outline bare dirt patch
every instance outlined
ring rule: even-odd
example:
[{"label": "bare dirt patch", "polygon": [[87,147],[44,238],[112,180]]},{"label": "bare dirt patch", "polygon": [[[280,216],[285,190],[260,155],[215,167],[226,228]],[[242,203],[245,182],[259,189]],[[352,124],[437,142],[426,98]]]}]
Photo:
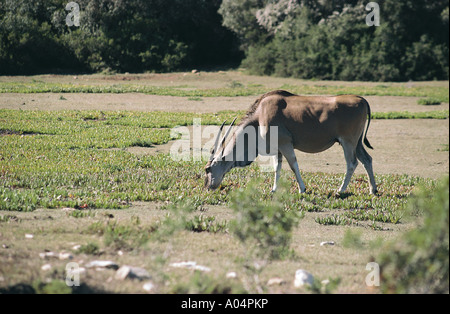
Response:
[{"label": "bare dirt patch", "polygon": [[[55,94],[51,93],[37,94],[26,94],[6,93],[0,95],[0,109],[43,110],[91,110],[114,111],[122,110],[137,111],[156,111],[209,113],[230,110],[234,111],[241,110],[247,110],[258,96],[232,97],[207,97],[195,98],[171,96],[167,96],[149,95],[137,93],[123,94]],[[367,96],[366,98],[370,104],[373,112],[405,111],[416,112],[422,112],[436,110],[449,110],[449,103],[431,106],[417,105],[418,97],[386,96]]]},{"label": "bare dirt patch", "polygon": [[[376,120],[371,122],[368,138],[375,150],[366,149],[373,158],[373,167],[376,174],[405,174],[436,179],[449,172],[449,159],[447,151],[442,151],[443,145],[448,144],[449,138],[449,120]],[[338,144],[326,151],[318,154],[308,154],[297,152],[300,169],[304,171],[334,173],[345,173],[346,166],[342,149]],[[361,163],[355,173],[365,173]]]},{"label": "bare dirt patch", "polygon": [[0,109],[44,110],[90,110],[113,111],[123,110],[134,111],[156,111],[179,112],[190,112],[205,113],[216,112],[226,110],[246,110],[252,103],[257,98],[253,96],[247,97],[214,97],[202,98],[199,100],[191,100],[187,97],[149,95],[136,93],[124,94],[35,94],[9,94],[0,94]]},{"label": "bare dirt patch", "polygon": [[[170,267],[171,263],[193,261],[212,269],[207,275],[217,280],[224,281],[228,272],[237,272],[236,282],[246,280],[246,271],[241,262],[246,250],[231,233],[199,233],[184,231],[177,232],[163,242],[150,239],[146,245],[131,250],[121,250],[105,244],[103,235],[87,232],[92,226],[103,225],[108,221],[115,221],[124,226],[130,226],[133,221],[139,221],[139,226],[149,226],[164,218],[167,214],[167,210],[160,210],[162,204],[135,202],[131,208],[118,211],[96,209],[92,216],[81,218],[74,218],[64,209],[38,209],[31,213],[23,212],[15,212],[17,220],[2,224],[0,255],[0,288],[12,292],[11,287],[21,284],[29,286],[35,281],[48,282],[55,280],[65,281],[67,263],[72,262],[85,269],[80,276],[80,283],[95,290],[88,292],[147,293],[143,288],[144,282],[136,280],[118,280],[113,269],[97,269],[84,267],[90,262],[96,260],[111,261],[119,265],[130,265],[148,270],[156,287],[151,293],[171,293],[177,283],[187,282],[193,274],[193,270]],[[363,248],[349,248],[342,245],[348,226],[319,226],[315,221],[315,217],[324,213],[308,213],[293,232],[292,249],[296,253],[296,258],[272,262],[260,275],[261,284],[267,287],[267,293],[303,293],[308,292],[305,288],[295,289],[293,283],[296,270],[300,268],[308,270],[319,280],[330,278],[343,278],[336,293],[374,293],[378,290],[371,290],[365,285],[366,265],[381,250],[371,248],[370,244],[376,241],[386,241],[394,239],[402,232],[415,226],[410,222],[390,226],[391,232],[381,232],[366,228],[360,228]],[[235,219],[232,210],[223,206],[208,206],[203,215],[216,217],[218,221]],[[75,247],[93,243],[98,246],[98,253],[92,254],[78,251]],[[69,253],[72,259],[50,258],[41,258],[44,252]],[[275,277],[282,278],[286,284],[270,286],[266,285],[269,279]],[[323,241],[333,241],[336,245],[328,246],[320,246]],[[166,277],[171,277],[171,281],[160,279],[162,273]],[[0,216],[11,214],[6,211],[0,211]],[[25,234],[32,234],[33,238],[27,238]]]}]

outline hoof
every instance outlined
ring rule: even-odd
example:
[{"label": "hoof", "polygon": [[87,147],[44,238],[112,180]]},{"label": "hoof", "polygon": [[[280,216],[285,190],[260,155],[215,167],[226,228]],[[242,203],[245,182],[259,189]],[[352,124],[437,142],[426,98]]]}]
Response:
[{"label": "hoof", "polygon": [[348,198],[348,197],[353,195],[354,194],[350,192],[340,191],[336,191],[334,195],[335,198],[344,199]]}]

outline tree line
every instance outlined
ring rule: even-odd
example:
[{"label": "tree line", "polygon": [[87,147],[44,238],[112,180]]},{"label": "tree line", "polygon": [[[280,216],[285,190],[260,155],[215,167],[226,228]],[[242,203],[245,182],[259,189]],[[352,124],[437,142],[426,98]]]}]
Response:
[{"label": "tree line", "polygon": [[[232,32],[221,25],[221,16],[217,13],[222,0],[41,0],[0,0],[0,74],[22,74],[74,72],[166,72],[189,68],[193,66],[205,66],[220,65],[239,62],[241,55],[236,38]],[[79,5],[79,27],[66,21],[68,15],[75,12],[66,10],[66,5],[71,1]]]},{"label": "tree line", "polygon": [[356,0],[104,0],[75,0],[80,8],[80,26],[68,24],[66,6],[69,0],[0,0],[0,74],[123,72],[164,72],[185,70],[196,67],[207,68],[230,65],[240,65],[253,74],[331,80],[392,81],[449,79],[449,0],[378,0],[380,26],[368,26],[366,22],[368,1]]},{"label": "tree line", "polygon": [[449,79],[449,0],[376,0],[379,7],[380,26],[368,26],[365,19],[369,13],[365,8],[369,1],[353,0],[282,0],[278,1],[262,0],[224,0],[220,9],[224,19],[224,25],[235,32],[241,40],[246,55],[242,65],[255,74],[290,76],[308,79],[382,81]]}]

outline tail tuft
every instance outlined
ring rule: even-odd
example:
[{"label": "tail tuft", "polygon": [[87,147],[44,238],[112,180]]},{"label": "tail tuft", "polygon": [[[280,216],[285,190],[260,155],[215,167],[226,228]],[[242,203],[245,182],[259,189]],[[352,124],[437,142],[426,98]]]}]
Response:
[{"label": "tail tuft", "polygon": [[366,100],[366,102],[368,110],[368,121],[366,129],[364,136],[364,143],[368,148],[373,150],[374,149],[369,142],[367,138],[367,133],[370,125],[371,119],[371,111],[370,106]]},{"label": "tail tuft", "polygon": [[374,149],[371,145],[367,138],[365,136],[364,138],[364,143],[368,148],[373,150]]}]

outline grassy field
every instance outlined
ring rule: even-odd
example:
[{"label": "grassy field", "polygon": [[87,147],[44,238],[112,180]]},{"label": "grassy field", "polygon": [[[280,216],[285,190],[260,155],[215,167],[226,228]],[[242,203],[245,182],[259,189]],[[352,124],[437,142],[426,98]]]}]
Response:
[{"label": "grassy field", "polygon": [[[379,291],[365,285],[366,265],[382,251],[385,243],[417,225],[417,220],[405,213],[405,206],[416,187],[434,188],[436,180],[406,175],[376,175],[380,193],[376,196],[367,195],[368,185],[366,176],[354,176],[346,194],[335,195],[344,174],[303,173],[308,193],[301,195],[297,193],[292,172],[283,170],[283,177],[287,178],[287,190],[274,195],[270,193],[272,174],[261,172],[256,164],[244,169],[232,170],[218,191],[203,190],[204,161],[175,161],[167,153],[135,154],[128,149],[136,147],[151,148],[178,138],[171,133],[171,127],[192,125],[194,118],[201,118],[204,125],[215,125],[245,112],[190,113],[111,111],[45,111],[0,109],[0,266],[0,292],[31,291],[39,293],[60,292],[145,292],[142,281],[116,279],[114,270],[97,271],[89,268],[81,275],[81,287],[70,288],[64,285],[66,258],[40,257],[44,252],[69,253],[72,261],[83,267],[91,260],[111,260],[120,265],[130,265],[144,268],[150,273],[155,293],[198,292],[249,292],[288,293],[325,291],[325,284],[315,290],[294,287],[292,283],[296,268],[308,269],[319,281],[339,282],[333,292],[365,293]],[[166,87],[167,76],[162,75],[161,86],[156,86],[153,78],[135,85],[119,84],[94,79],[89,83],[58,83],[43,77],[28,79],[0,79],[0,93],[123,93],[136,92],[193,97],[257,95],[268,90],[263,78],[223,80],[211,85],[180,84]],[[235,230],[247,228],[250,222],[238,221],[239,212],[255,207],[264,209],[279,205],[283,213],[294,213],[296,218],[287,253],[282,258],[272,259],[251,254],[251,245],[240,240]],[[282,88],[309,94],[355,93],[365,95],[379,95],[428,97],[448,103],[448,87],[424,83],[412,87],[387,84],[346,83],[335,85],[324,82],[300,82],[296,85],[289,81]],[[373,113],[374,119],[448,119],[448,110],[433,111],[431,107],[426,113],[396,112]],[[194,261],[211,269],[207,272],[174,267],[171,263]],[[268,284],[270,278],[281,278],[282,284]],[[226,278],[227,272],[236,272],[237,278]],[[322,241],[333,241],[334,245],[320,246]],[[259,189],[249,190],[255,183]]]},{"label": "grassy field", "polygon": [[[0,153],[1,176],[2,180],[0,208],[8,210],[33,210],[39,207],[55,208],[62,207],[74,207],[86,204],[91,208],[121,208],[130,201],[173,201],[181,196],[197,199],[199,203],[220,204],[234,186],[229,187],[219,194],[202,190],[202,168],[205,162],[179,161],[172,160],[169,155],[151,155],[137,156],[124,150],[129,147],[149,147],[167,142],[172,139],[170,129],[178,125],[192,124],[193,118],[201,118],[203,124],[216,124],[239,113],[226,112],[216,115],[204,114],[115,112],[81,112],[75,111],[55,112],[0,110],[2,149]],[[248,170],[236,171],[236,180],[233,184],[238,187],[245,185],[247,176],[255,176],[259,169],[253,166],[251,175]],[[328,198],[331,193],[331,189],[322,191]],[[317,185],[323,188],[328,185],[318,182]],[[326,178],[335,184],[338,179]],[[388,190],[395,191],[394,186],[388,186]],[[320,203],[313,208],[319,208],[324,205]],[[400,179],[390,179],[391,184]]]},{"label": "grassy field", "polygon": [[[162,86],[126,84],[121,83],[109,85],[61,83],[49,82],[35,80],[27,83],[21,82],[5,82],[0,81],[0,93],[142,93],[154,95],[190,97],[220,97],[253,96],[267,92],[267,88],[261,84],[250,83],[246,85],[238,81],[234,80],[222,87],[199,88],[194,85]],[[330,85],[323,85],[319,83],[315,85],[299,84],[295,85],[291,84],[283,84],[275,88],[279,89],[288,90],[294,93],[306,95],[329,95],[352,94],[371,96],[400,96],[423,97],[431,98],[436,102],[449,103],[448,87],[442,86],[418,86],[398,85],[389,85],[381,84],[373,86],[364,85],[356,86]]]}]

